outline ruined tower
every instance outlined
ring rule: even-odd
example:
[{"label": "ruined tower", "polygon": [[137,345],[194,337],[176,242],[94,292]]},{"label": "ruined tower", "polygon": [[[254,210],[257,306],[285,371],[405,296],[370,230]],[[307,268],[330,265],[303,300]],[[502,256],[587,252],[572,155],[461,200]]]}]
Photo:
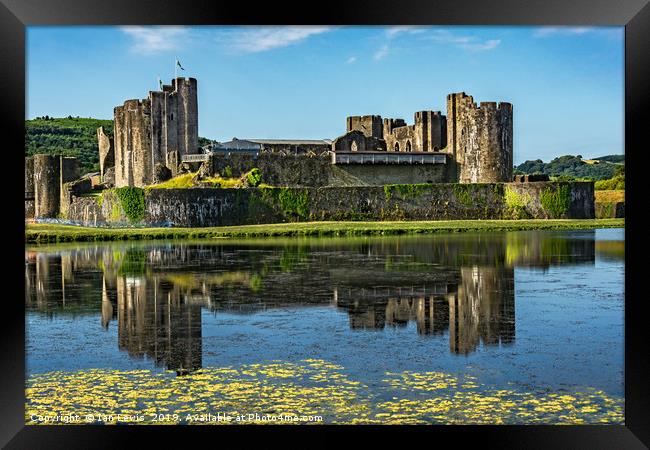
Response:
[{"label": "ruined tower", "polygon": [[114,141],[113,137],[106,134],[103,127],[99,127],[97,130],[99,152],[100,174],[102,180],[107,169],[114,166],[115,162]]},{"label": "ruined tower", "polygon": [[30,162],[26,161],[26,177],[31,172],[34,180],[30,183],[26,182],[26,186],[31,185],[33,190],[34,200],[34,217],[39,218],[54,218],[59,215],[63,192],[63,184],[74,180],[79,177],[79,166],[76,158],[59,155],[37,154],[32,157]]},{"label": "ruined tower", "polygon": [[508,182],[512,180],[513,162],[513,112],[511,103],[482,102],[477,106],[472,97],[462,93],[449,94],[447,98],[447,150],[452,156],[455,166],[452,170],[452,176],[462,183]]},{"label": "ruined tower", "polygon": [[351,116],[346,118],[346,132],[356,131],[360,131],[367,137],[381,139],[383,134],[382,125],[382,118],[378,115],[368,115],[364,116]]},{"label": "ruined tower", "polygon": [[[162,91],[150,91],[148,98],[140,100],[129,100],[114,109],[115,183],[116,187],[129,186],[143,186],[152,183],[155,165],[160,164],[166,165],[168,160],[176,160],[168,156],[173,152],[178,152],[179,156],[198,152],[198,120],[197,79],[180,77],[173,80],[173,85],[164,85]],[[170,168],[174,173],[176,168]]]}]

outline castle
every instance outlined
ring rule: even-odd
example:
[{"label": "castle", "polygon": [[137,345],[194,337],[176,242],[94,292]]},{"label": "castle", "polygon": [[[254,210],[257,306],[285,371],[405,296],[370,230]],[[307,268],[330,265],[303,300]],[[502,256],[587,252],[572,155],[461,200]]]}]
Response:
[{"label": "castle", "polygon": [[[268,153],[284,156],[288,154],[307,156],[330,154],[332,164],[373,163],[378,174],[374,183],[371,177],[364,177],[362,184],[385,184],[389,182],[451,182],[468,183],[507,182],[512,180],[513,154],[513,132],[512,105],[508,103],[482,102],[478,107],[472,97],[462,93],[454,93],[447,96],[447,116],[438,111],[420,111],[415,113],[414,125],[407,125],[403,119],[372,115],[347,117],[345,134],[333,140],[304,140],[234,139],[230,142],[214,144],[203,150],[232,156],[246,154],[258,155]],[[193,78],[176,78],[171,85],[164,85],[162,91],[150,91],[147,99],[129,100],[114,109],[114,137],[106,136],[102,128],[98,129],[101,177],[108,173],[108,179],[116,186],[144,186],[155,183],[178,173],[183,163],[192,168],[208,159],[198,147],[197,81]],[[445,170],[431,169],[429,174],[418,177],[412,168],[413,164],[443,164]],[[384,171],[395,173],[395,179],[381,175],[380,165],[396,165],[401,168],[388,168]],[[409,153],[410,159],[380,156],[389,153]],[[356,157],[338,158],[334,154],[343,154],[356,152]],[[290,181],[268,175],[283,185],[292,185]],[[205,173],[214,173],[214,164],[210,164]],[[423,153],[436,153],[440,157],[431,157]],[[314,185],[304,181],[301,185]],[[112,163],[115,171],[109,171]]]},{"label": "castle", "polygon": [[[146,99],[131,99],[114,108],[114,136],[107,135],[103,128],[97,129],[100,169],[99,175],[79,178],[77,161],[57,156],[39,155],[25,159],[25,218],[57,217],[91,225],[132,222],[181,226],[209,226],[308,220],[432,220],[524,218],[589,218],[594,216],[593,183],[572,183],[568,185],[531,178],[513,180],[513,109],[511,103],[477,102],[464,92],[448,94],[446,116],[439,111],[417,111],[412,126],[399,118],[383,118],[378,115],[352,116],[346,118],[346,133],[332,140],[260,139],[238,139],[199,147],[197,96],[197,79],[178,77],[159,91],[150,91]],[[204,178],[222,179],[238,177],[244,186],[254,187],[263,182],[262,189],[227,189],[201,188]],[[192,173],[191,184],[198,189],[141,189],[167,180],[181,173]],[[142,200],[137,209],[124,207],[123,200],[113,188],[134,187]],[[256,184],[249,184],[247,175],[255,168],[262,177]],[[100,190],[101,201],[90,195]],[[549,195],[558,201],[549,203]]]}]

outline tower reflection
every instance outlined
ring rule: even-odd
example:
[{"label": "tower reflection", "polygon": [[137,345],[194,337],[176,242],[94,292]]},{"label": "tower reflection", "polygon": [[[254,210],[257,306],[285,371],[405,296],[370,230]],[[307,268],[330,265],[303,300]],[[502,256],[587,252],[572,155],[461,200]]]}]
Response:
[{"label": "tower reflection", "polygon": [[586,232],[575,239],[562,234],[537,232],[492,234],[488,236],[327,240],[271,242],[211,243],[168,243],[93,245],[65,251],[30,249],[26,252],[26,310],[48,315],[98,315],[98,325],[107,330],[117,329],[117,347],[132,358],[144,358],[159,366],[183,375],[201,367],[203,349],[202,310],[240,314],[282,307],[333,307],[349,316],[349,329],[361,331],[413,328],[422,338],[437,341],[448,340],[450,352],[464,356],[483,347],[506,345],[515,342],[515,267],[525,267],[545,270],[553,266],[572,264],[593,264],[595,259],[595,234]]}]

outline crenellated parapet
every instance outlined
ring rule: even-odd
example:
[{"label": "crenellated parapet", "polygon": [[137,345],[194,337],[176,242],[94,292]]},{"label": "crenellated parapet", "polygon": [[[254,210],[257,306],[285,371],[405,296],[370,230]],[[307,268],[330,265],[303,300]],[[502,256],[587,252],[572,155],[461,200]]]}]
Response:
[{"label": "crenellated parapet", "polygon": [[351,116],[346,118],[346,132],[357,131],[361,132],[365,136],[371,138],[381,139],[383,134],[382,127],[382,118],[378,115],[367,115],[365,116]]}]

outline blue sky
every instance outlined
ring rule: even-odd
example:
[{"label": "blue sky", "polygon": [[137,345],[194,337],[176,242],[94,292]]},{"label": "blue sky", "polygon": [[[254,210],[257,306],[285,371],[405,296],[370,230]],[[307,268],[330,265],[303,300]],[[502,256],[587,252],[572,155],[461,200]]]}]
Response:
[{"label": "blue sky", "polygon": [[334,138],[344,133],[346,115],[380,114],[384,117],[404,118],[411,125],[415,110],[441,110],[446,115],[446,94],[463,91],[474,96],[475,101],[506,101],[514,104],[514,158],[516,165],[528,159],[548,160],[564,154],[579,154],[586,158],[624,152],[624,31],[622,27],[338,27],[321,26],[305,27],[112,27],[28,27],[27,35],[27,119],[39,116],[112,118],[113,108],[128,99],[147,97],[147,91],[156,89],[158,75],[167,83],[174,77],[174,61],[177,56],[186,70],[178,73],[198,79],[199,135],[222,141],[238,138]]}]

